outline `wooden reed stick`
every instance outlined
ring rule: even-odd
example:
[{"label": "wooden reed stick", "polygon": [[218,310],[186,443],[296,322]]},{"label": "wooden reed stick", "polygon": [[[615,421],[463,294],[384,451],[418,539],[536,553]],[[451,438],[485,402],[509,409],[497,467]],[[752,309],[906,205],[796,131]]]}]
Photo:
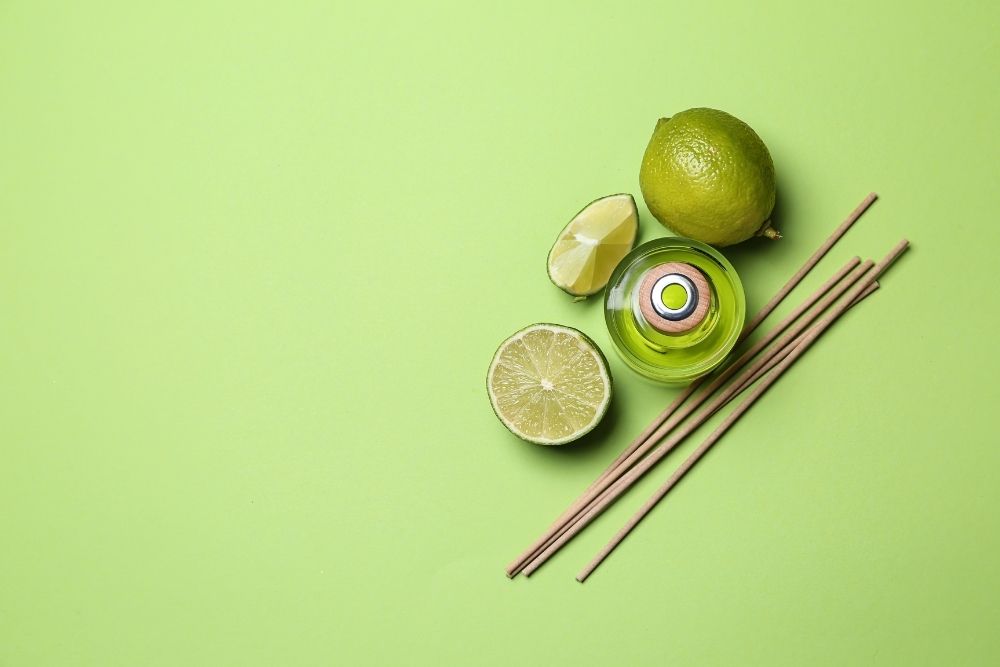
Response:
[{"label": "wooden reed stick", "polygon": [[750,335],[817,264],[875,201],[879,195],[871,191],[820,247],[813,254],[779,291],[754,317],[744,328],[742,336],[743,340]]},{"label": "wooden reed stick", "polygon": [[[729,402],[768,361],[770,357],[766,355],[746,366],[733,382],[724,387],[719,395],[709,403],[705,409],[691,420],[685,423],[642,461],[627,461],[614,473],[597,486],[581,509],[561,527],[555,530],[537,555],[521,569],[528,576],[536,570],[598,514],[630,486],[632,482],[646,472],[716,412]],[[794,324],[773,349],[778,351],[786,347],[846,292],[857,286],[859,280],[867,286],[876,274],[874,264],[869,260],[856,267],[847,278],[822,299],[816,309]],[[713,383],[678,415],[682,420],[713,394],[718,387]],[[635,454],[647,454],[641,448]]]},{"label": "wooden reed stick", "polygon": [[[624,461],[630,457],[635,450],[642,446],[651,436],[710,376],[706,376],[691,383],[615,460],[599,477],[598,481],[612,473]],[[791,321],[811,306],[862,260],[855,256],[833,276],[809,297],[805,303],[799,306],[798,310],[784,321]],[[743,341],[750,331],[746,326],[740,336],[739,341]],[[769,303],[774,302],[778,296],[787,297],[787,291],[785,295],[777,295]],[[773,310],[774,306],[770,306],[769,313]],[[801,268],[798,273],[803,273]],[[829,243],[829,239],[824,244]]]},{"label": "wooden reed stick", "polygon": [[[590,505],[669,433],[686,419],[725,384],[727,380],[750,364],[749,373],[741,376],[740,384],[746,381],[767,359],[751,364],[752,359],[771,342],[792,325],[792,332],[781,341],[784,346],[833,303],[873,265],[870,261],[860,264],[858,258],[853,258],[845,266],[767,334],[764,338],[728,367],[701,392],[653,432],[650,437],[612,471],[598,480],[537,540],[508,567],[507,572],[511,577],[523,570],[558,539],[585,510]],[[713,410],[702,414],[692,427],[696,428],[735,395],[736,385],[723,391],[723,402],[715,401]],[[818,309],[801,320],[801,325],[795,322],[819,300]],[[682,439],[668,439],[669,448],[676,446]],[[691,430],[686,426],[683,430],[684,437]]]},{"label": "wooden reed stick", "polygon": [[754,388],[744,401],[740,403],[695,451],[684,462],[671,476],[663,486],[645,503],[598,553],[595,557],[576,577],[577,581],[584,582],[591,574],[669,491],[694,465],[709,448],[731,427],[780,376],[799,356],[799,352],[804,351],[805,346],[804,342],[793,349],[775,368],[775,373],[765,378],[763,383]]},{"label": "wooden reed stick", "polygon": [[[675,412],[708,378],[702,378],[686,387],[601,474],[551,525],[545,533],[506,567],[508,577],[514,577],[525,564],[552,540],[552,535],[578,512],[589,495],[626,460],[648,441]],[[877,193],[871,192],[850,214],[806,261],[789,280],[743,329],[739,341],[745,340],[808,274],[872,204],[877,198]],[[839,281],[838,277],[832,280],[831,285]],[[861,260],[853,258],[855,264]]]},{"label": "wooden reed stick", "polygon": [[[779,350],[773,350],[768,353],[769,359],[765,365],[757,371],[741,386],[737,393],[737,396],[755,383],[765,374],[775,367],[786,357],[790,354],[797,345],[801,343],[804,338],[810,330],[800,335],[783,348]],[[852,308],[876,291],[879,287],[879,283],[875,281],[856,299],[848,306]]]},{"label": "wooden reed stick", "polygon": [[[755,315],[743,328],[737,344],[745,340],[783,301],[827,254],[875,201],[879,195],[873,192],[868,194],[849,215],[806,261],[786,283]],[[704,380],[703,378],[688,385],[675,399],[602,473],[601,478],[613,470],[627,457],[692,394]]]},{"label": "wooden reed stick", "polygon": [[608,477],[616,476],[632,465],[652,446],[691,414],[717,391],[724,386],[728,380],[741,371],[776,339],[784,333],[781,339],[784,346],[797,336],[838,299],[873,266],[871,260],[858,264],[860,258],[854,257],[832,277],[754,345],[728,366],[688,403],[652,434],[648,441],[620,464]]},{"label": "wooden reed stick", "polygon": [[597,555],[577,576],[578,581],[583,582],[696,463],[783,373],[845,312],[872,292],[877,284],[876,280],[908,247],[908,241],[904,238],[876,266],[872,274],[854,286],[841,303],[836,306],[814,327],[808,331],[790,353],[774,369],[774,373],[766,378],[747,397],[685,461]]},{"label": "wooden reed stick", "polygon": [[[736,372],[741,369],[762,349],[819,299],[822,307],[809,318],[809,323],[841,294],[871,266],[871,261],[857,267],[858,258],[853,258],[818,290],[810,296],[784,320],[767,334],[762,341],[728,368],[699,395],[659,428],[615,470],[596,481],[537,541],[507,568],[508,576],[515,576],[557,539],[581,514],[601,494],[675,427],[689,416]],[[706,412],[695,427],[712,415]],[[846,282],[836,282],[844,279],[846,273]],[[725,403],[719,403],[716,410]],[[677,440],[671,447],[681,442]]]},{"label": "wooden reed stick", "polygon": [[[784,300],[826,255],[877,199],[878,195],[872,191],[862,200],[848,216],[806,261],[786,283],[754,316],[744,327],[737,344],[751,335],[759,326]],[[704,380],[703,378],[692,383],[679,394],[675,399],[605,470],[598,479],[607,475],[613,470],[647,439],[651,433],[663,423],[682,404],[691,396]]]},{"label": "wooden reed stick", "polygon": [[[797,337],[781,349],[777,346],[769,352],[768,361],[751,376],[741,384],[734,396],[741,394],[754,384],[762,377],[778,365],[798,347],[813,329],[809,329]],[[849,308],[854,307],[879,288],[879,284],[876,280],[868,286],[859,296],[850,303]]]}]

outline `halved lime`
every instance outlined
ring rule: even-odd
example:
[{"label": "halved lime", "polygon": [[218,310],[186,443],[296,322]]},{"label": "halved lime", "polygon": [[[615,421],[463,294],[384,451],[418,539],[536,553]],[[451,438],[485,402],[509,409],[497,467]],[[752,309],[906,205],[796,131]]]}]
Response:
[{"label": "halved lime", "polygon": [[548,273],[552,282],[561,289],[574,296],[583,297],[596,293],[606,285],[614,268],[631,249],[636,239],[638,224],[638,214],[634,198],[628,194],[615,194],[596,200],[579,212],[560,233],[548,256]]},{"label": "halved lime", "polygon": [[592,430],[604,415],[610,402],[612,383],[605,358],[595,343],[580,331],[569,327],[549,324],[535,324],[517,332],[502,343],[495,354],[488,371],[487,388],[493,409],[503,424],[518,437],[533,443],[545,445],[562,445],[577,439]]}]

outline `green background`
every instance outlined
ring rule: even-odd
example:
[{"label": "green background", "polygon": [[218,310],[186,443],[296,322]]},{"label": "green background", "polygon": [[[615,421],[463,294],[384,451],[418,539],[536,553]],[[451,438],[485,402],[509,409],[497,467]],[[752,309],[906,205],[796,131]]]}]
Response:
[{"label": "green background", "polygon": [[[0,665],[168,665],[997,664],[1000,653],[996,324],[998,48],[996,3],[583,3],[5,2],[0,15]],[[862,309],[851,314],[778,384],[583,587],[572,576],[681,459],[675,455],[532,579],[508,581],[501,571],[676,392],[640,381],[613,355],[597,298],[576,305],[548,283],[542,262],[558,230],[582,205],[606,193],[637,192],[639,160],[656,118],[693,106],[724,108],[749,122],[769,144],[778,171],[780,243],[752,242],[726,252],[745,280],[751,312],[760,306],[864,195],[875,189],[882,198],[788,303],[796,302],[853,254],[880,256],[903,235],[915,244]],[[490,356],[503,337],[536,320],[581,327],[608,352],[617,385],[612,414],[589,440],[557,450],[530,446],[507,434],[490,411],[483,383]],[[665,235],[640,200],[642,241]]]}]

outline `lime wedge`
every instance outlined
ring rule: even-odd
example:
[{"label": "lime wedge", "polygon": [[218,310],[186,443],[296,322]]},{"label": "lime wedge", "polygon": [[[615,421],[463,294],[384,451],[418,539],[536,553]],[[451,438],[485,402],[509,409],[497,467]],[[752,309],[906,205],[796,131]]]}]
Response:
[{"label": "lime wedge", "polygon": [[488,371],[487,388],[493,409],[503,424],[518,437],[533,443],[545,445],[562,445],[577,439],[592,430],[605,414],[610,401],[612,384],[605,357],[593,341],[576,329],[552,324],[534,324],[516,333],[502,343],[495,354]]},{"label": "lime wedge", "polygon": [[562,290],[574,296],[585,297],[601,290],[607,283],[614,268],[632,248],[636,238],[638,226],[638,214],[634,198],[628,194],[617,194],[604,197],[593,202],[580,211],[561,232],[548,255],[548,273],[551,281]]}]

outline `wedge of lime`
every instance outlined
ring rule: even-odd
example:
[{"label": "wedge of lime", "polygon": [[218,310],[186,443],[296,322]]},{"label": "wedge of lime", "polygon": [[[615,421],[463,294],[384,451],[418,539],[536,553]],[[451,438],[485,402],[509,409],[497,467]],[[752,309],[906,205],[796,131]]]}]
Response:
[{"label": "wedge of lime", "polygon": [[589,432],[597,425],[607,410],[611,396],[612,382],[605,357],[594,342],[581,332],[573,328],[550,324],[535,324],[520,330],[502,343],[493,357],[487,376],[487,389],[492,406],[499,419],[512,433],[529,442],[545,445],[562,445],[577,439]]},{"label": "wedge of lime", "polygon": [[638,214],[634,198],[628,194],[617,194],[604,197],[594,201],[578,213],[561,232],[548,254],[548,275],[554,284],[571,295],[584,298],[601,290],[607,283],[614,268],[634,245],[638,227]]}]

